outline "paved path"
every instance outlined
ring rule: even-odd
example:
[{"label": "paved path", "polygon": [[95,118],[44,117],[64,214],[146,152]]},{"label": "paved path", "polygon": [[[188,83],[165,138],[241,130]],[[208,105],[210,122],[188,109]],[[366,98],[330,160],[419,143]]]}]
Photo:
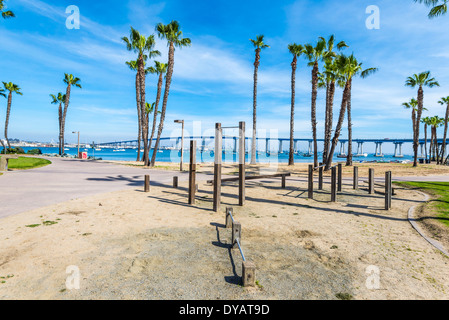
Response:
[{"label": "paved path", "polygon": [[[174,171],[158,170],[148,170],[98,161],[85,161],[73,159],[49,158],[52,164],[41,168],[22,171],[12,171],[4,173],[0,178],[0,218],[50,205],[96,194],[104,193],[121,190],[128,188],[143,188],[144,174],[151,174],[151,184],[165,184],[172,185],[172,176],[177,175],[181,181],[188,179],[188,173],[182,173]],[[203,179],[199,175],[198,180]]]}]

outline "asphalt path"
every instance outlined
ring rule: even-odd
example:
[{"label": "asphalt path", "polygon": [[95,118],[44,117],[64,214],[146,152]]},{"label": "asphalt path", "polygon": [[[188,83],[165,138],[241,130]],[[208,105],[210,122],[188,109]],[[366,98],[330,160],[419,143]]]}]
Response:
[{"label": "asphalt path", "polygon": [[[62,158],[48,158],[53,164],[44,167],[28,170],[4,172],[0,179],[0,219],[12,215],[54,204],[88,196],[133,188],[138,189],[143,188],[145,175],[149,173],[152,186],[162,184],[171,186],[175,175],[179,177],[179,181],[188,181],[188,172],[181,172],[133,167],[98,161],[91,161]],[[201,180],[202,176],[198,174],[197,179]]]}]

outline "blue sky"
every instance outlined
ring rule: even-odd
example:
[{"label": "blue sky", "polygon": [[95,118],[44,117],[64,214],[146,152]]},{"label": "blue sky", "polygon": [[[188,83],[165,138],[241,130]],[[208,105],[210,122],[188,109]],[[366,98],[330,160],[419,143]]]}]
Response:
[{"label": "blue sky", "polygon": [[[411,138],[411,114],[400,105],[416,95],[416,91],[404,86],[406,76],[429,70],[442,87],[425,90],[425,105],[429,110],[425,115],[444,116],[445,108],[436,103],[440,98],[449,95],[449,46],[448,42],[449,16],[431,20],[427,19],[428,8],[411,0],[393,1],[354,0],[240,1],[229,0],[167,1],[133,0],[129,1],[39,0],[7,0],[7,5],[18,16],[14,19],[0,21],[0,80],[19,84],[24,96],[14,96],[8,137],[28,140],[57,141],[58,127],[57,107],[50,104],[50,93],[65,92],[64,73],[71,73],[81,78],[83,89],[73,89],[66,125],[66,141],[75,142],[76,138],[71,132],[80,130],[82,142],[104,142],[137,138],[137,115],[135,103],[134,73],[124,63],[136,57],[127,51],[120,38],[129,35],[130,25],[146,35],[154,34],[155,24],[179,20],[185,37],[191,38],[193,46],[176,51],[174,72],[168,105],[164,137],[179,133],[173,119],[185,119],[188,133],[194,133],[193,124],[201,122],[201,133],[209,132],[217,121],[228,127],[245,120],[250,130],[252,115],[252,91],[254,50],[249,39],[264,33],[266,43],[272,47],[263,51],[259,71],[258,127],[261,131],[277,129],[280,137],[287,137],[289,133],[291,57],[286,47],[290,43],[313,43],[321,36],[335,35],[337,40],[345,40],[350,47],[344,51],[355,54],[365,67],[378,67],[379,72],[367,79],[355,79],[353,86],[353,110],[354,138]],[[297,88],[295,137],[311,138],[310,109],[310,70],[304,58],[300,58],[297,74]],[[70,5],[78,5],[81,15],[81,29],[73,30],[66,29],[66,8]],[[368,30],[364,24],[369,15],[365,11],[370,4],[380,8],[380,30]],[[318,119],[319,137],[323,136],[324,92],[320,90],[318,104]],[[148,102],[155,101],[157,77],[147,77]],[[157,60],[167,62],[166,41],[157,39],[157,48],[163,53]],[[0,101],[0,129],[4,124],[6,98]],[[335,104],[338,111],[342,92],[337,90]],[[342,139],[347,135],[346,128],[342,133]]]}]

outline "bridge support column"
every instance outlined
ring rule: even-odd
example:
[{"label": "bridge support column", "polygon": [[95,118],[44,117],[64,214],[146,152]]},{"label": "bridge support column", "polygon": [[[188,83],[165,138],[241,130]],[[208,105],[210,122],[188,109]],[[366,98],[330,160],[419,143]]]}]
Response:
[{"label": "bridge support column", "polygon": [[283,144],[282,146],[283,142],[283,141],[279,139],[279,154],[282,154],[283,152]]},{"label": "bridge support column", "polygon": [[266,149],[265,147],[266,151],[266,154],[269,154],[269,138],[266,138]]},{"label": "bridge support column", "polygon": [[403,158],[402,149],[402,143],[398,142],[393,143],[395,144],[395,148],[394,157],[397,158]]},{"label": "bridge support column", "polygon": [[384,156],[382,152],[382,142],[376,142],[376,146],[375,157],[382,157]]},{"label": "bridge support column", "polygon": [[308,154],[308,155],[312,155],[312,145],[313,141],[309,141]]},{"label": "bridge support column", "polygon": [[423,158],[425,157],[424,152],[424,143],[419,143],[420,147],[420,153],[419,158]]}]

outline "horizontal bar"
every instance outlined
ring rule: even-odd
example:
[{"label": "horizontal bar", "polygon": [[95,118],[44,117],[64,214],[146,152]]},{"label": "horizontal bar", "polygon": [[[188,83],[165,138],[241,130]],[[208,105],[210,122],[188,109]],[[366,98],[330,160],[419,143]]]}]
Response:
[{"label": "horizontal bar", "polygon": [[[247,176],[246,175],[245,180],[252,180],[269,178],[273,178],[287,176],[291,176],[291,174],[290,173],[287,173],[283,174],[277,174],[269,175],[251,176]],[[236,178],[229,178],[221,179],[222,182],[227,182],[238,181],[239,179],[239,177],[234,177]],[[213,183],[213,180],[208,180],[207,183]]]},{"label": "horizontal bar", "polygon": [[237,245],[238,243],[239,250],[241,254],[243,261],[247,261],[246,260],[241,247],[238,239],[236,239]]}]

